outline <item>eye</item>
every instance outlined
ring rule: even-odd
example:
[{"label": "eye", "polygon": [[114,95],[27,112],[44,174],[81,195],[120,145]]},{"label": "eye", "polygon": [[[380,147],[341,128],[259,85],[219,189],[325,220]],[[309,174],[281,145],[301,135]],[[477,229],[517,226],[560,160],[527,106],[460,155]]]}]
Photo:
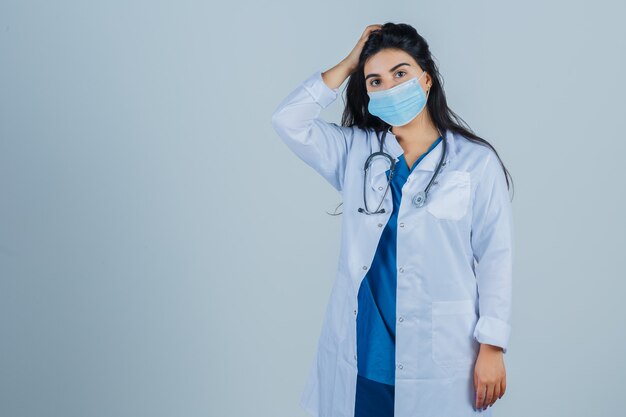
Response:
[{"label": "eye", "polygon": [[[374,83],[380,80],[377,79],[372,79],[372,81],[370,81],[370,86],[375,87],[379,85],[380,84],[374,84]],[[400,70],[396,72],[395,75],[402,74],[400,77],[396,77],[398,78],[402,78],[406,73],[405,71]]]}]

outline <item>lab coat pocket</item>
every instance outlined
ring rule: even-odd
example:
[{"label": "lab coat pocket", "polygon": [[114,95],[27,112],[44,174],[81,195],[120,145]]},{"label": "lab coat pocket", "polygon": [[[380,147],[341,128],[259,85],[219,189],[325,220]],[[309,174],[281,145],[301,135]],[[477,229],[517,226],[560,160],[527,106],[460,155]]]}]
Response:
[{"label": "lab coat pocket", "polygon": [[426,204],[426,210],[438,219],[453,220],[458,220],[465,216],[468,210],[470,199],[470,173],[465,171],[451,170],[453,171],[441,172],[436,178],[429,191]]},{"label": "lab coat pocket", "polygon": [[473,331],[478,318],[472,300],[456,300],[452,301],[432,301],[432,327],[431,331],[432,341],[432,358],[434,362],[442,366],[453,367],[469,367],[474,363],[478,353],[478,345],[473,338]]}]

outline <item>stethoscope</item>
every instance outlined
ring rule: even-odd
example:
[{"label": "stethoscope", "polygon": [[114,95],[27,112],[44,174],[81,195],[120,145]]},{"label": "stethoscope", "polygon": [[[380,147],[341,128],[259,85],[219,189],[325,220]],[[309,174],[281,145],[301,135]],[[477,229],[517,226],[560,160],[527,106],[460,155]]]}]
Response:
[{"label": "stethoscope", "polygon": [[[387,129],[385,129],[382,136],[382,139],[379,139],[379,151],[371,154],[367,159],[364,166],[364,179],[363,196],[365,208],[358,208],[358,212],[366,214],[374,214],[385,213],[385,209],[381,207],[384,201],[388,191],[394,174],[396,161],[394,157],[382,151]],[[366,194],[367,173],[372,160],[377,156],[382,156],[388,159],[390,163],[390,171],[386,188],[378,208],[374,212],[370,212],[367,207]],[[442,138],[443,150],[438,164],[436,169],[427,186],[424,190],[419,192],[412,198],[412,202],[415,207],[420,208],[425,204],[430,188],[438,174],[442,166],[446,156],[447,150],[446,140],[438,129],[439,133]]]}]

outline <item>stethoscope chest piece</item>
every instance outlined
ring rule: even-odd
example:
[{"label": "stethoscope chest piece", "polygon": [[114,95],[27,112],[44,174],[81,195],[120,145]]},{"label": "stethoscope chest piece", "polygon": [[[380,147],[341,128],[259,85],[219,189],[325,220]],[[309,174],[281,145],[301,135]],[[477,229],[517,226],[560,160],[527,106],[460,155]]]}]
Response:
[{"label": "stethoscope chest piece", "polygon": [[425,203],[426,199],[426,195],[425,191],[420,191],[413,197],[412,201],[415,206],[419,208],[423,206]]}]

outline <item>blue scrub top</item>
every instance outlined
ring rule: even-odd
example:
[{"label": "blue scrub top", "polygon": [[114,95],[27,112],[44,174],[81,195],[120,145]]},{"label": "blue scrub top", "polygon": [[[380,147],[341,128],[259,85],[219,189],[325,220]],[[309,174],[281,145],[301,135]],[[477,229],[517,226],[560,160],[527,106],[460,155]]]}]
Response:
[{"label": "blue scrub top", "polygon": [[[384,384],[395,385],[395,338],[397,269],[396,256],[397,218],[402,196],[402,188],[409,175],[421,160],[442,140],[441,135],[425,153],[421,155],[410,169],[403,154],[395,165],[395,170],[390,186],[393,198],[393,210],[388,222],[382,233],[371,267],[362,281],[358,295],[357,336],[357,365],[359,378],[358,382],[364,378]],[[368,387],[375,385],[368,381]],[[390,169],[386,173],[388,179]]]}]

